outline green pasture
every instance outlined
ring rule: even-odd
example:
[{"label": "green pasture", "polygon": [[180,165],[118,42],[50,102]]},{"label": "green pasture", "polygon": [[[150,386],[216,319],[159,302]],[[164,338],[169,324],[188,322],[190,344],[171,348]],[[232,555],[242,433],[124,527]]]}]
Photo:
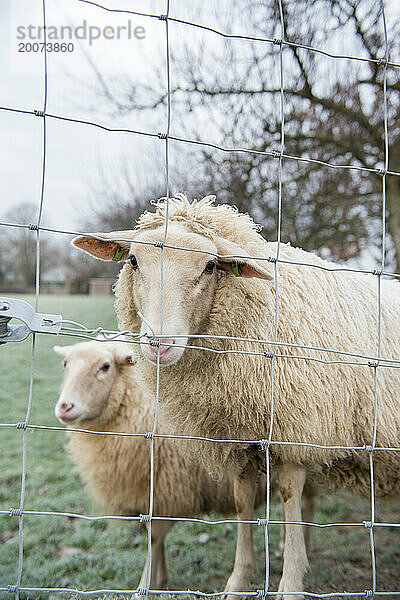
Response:
[{"label": "green pasture", "polygon": [[[24,555],[22,587],[66,587],[87,590],[110,588],[123,589],[136,588],[144,564],[146,549],[146,533],[137,527],[50,516],[25,516],[23,524]],[[233,564],[236,530],[230,525],[212,526],[182,523],[176,525],[167,538],[167,556],[171,589],[187,589],[209,591],[221,591]],[[27,435],[27,470],[25,504],[26,510],[63,511],[95,515],[95,509],[66,453],[64,431],[29,431]],[[314,592],[359,591],[371,589],[371,564],[369,532],[366,528],[343,526],[313,531],[313,548],[310,556],[311,570],[306,580],[306,589]],[[27,405],[32,339],[0,346],[0,423],[14,423],[24,420]],[[54,344],[69,344],[80,339],[42,335],[37,337],[31,423],[57,426],[54,409],[62,374],[60,359],[51,349]],[[42,296],[40,302],[40,312],[62,313],[63,318],[79,321],[90,327],[116,328],[112,298],[80,296]],[[19,507],[21,485],[22,431],[12,427],[0,427],[0,511]],[[386,527],[375,529],[375,538],[378,590],[400,591],[400,528]],[[369,501],[343,495],[320,499],[316,520],[320,523],[349,523],[370,520]],[[18,564],[18,517],[0,515],[0,588],[15,584]],[[279,539],[279,526],[270,526],[271,555],[271,576],[270,589],[277,589],[282,562],[276,555]],[[259,526],[254,533],[259,566],[254,589],[263,588],[264,568],[264,530]],[[377,502],[377,522],[399,522],[398,501]],[[30,599],[49,598],[47,593],[21,593],[21,598]],[[280,518],[279,500],[273,499],[272,518]],[[50,592],[50,599],[68,598],[72,595]],[[0,592],[1,597],[12,599],[11,593]]]}]

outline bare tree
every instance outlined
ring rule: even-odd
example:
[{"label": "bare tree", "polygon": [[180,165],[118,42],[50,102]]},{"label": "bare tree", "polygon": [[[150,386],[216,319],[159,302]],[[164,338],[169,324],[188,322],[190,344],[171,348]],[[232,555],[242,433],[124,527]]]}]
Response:
[{"label": "bare tree", "polygon": [[[390,154],[389,169],[400,172],[400,68],[385,65],[385,41],[380,3],[369,0],[361,3],[356,0],[282,0],[285,39],[297,43],[283,46],[285,114],[285,153],[296,157],[376,170],[384,167],[384,77],[386,68]],[[250,148],[257,151],[279,150],[281,138],[279,44],[225,40],[210,47],[203,43],[182,42],[173,55],[173,93],[174,120],[180,113],[188,134],[204,140],[217,138],[222,145]],[[356,257],[366,248],[379,247],[380,217],[382,206],[382,176],[373,172],[332,169],[308,162],[287,159],[284,163],[284,214],[282,235],[284,240],[342,261]],[[250,212],[263,223],[267,237],[276,237],[276,204],[277,174],[274,159],[254,153],[221,153],[204,149],[200,161],[197,151],[195,174],[209,190],[217,190],[219,200],[231,202]],[[272,39],[282,35],[278,0],[240,0],[225,11],[216,6],[216,21],[221,30],[229,31],[239,27],[252,35]],[[394,268],[400,273],[400,177],[387,175],[387,223],[391,252],[388,258]],[[161,79],[159,87],[132,85],[123,103],[120,93],[117,112],[150,111],[166,103],[165,85]],[[396,18],[389,23],[389,56],[398,61],[396,45],[400,28],[400,20]],[[364,61],[333,59],[305,49],[301,45],[362,57]],[[100,84],[112,103],[112,95],[104,79]]]},{"label": "bare tree", "polygon": [[[98,182],[91,192],[92,197],[89,214],[83,218],[81,226],[84,230],[97,231],[107,231],[133,229],[140,215],[151,207],[151,203],[166,195],[166,184],[163,173],[149,182],[141,180],[134,171],[126,163],[122,163],[118,171],[113,172],[108,178],[102,170]],[[175,181],[179,181],[179,189],[170,189],[170,195],[177,191],[184,192],[188,189],[188,194],[192,197],[201,197],[207,194],[206,183],[201,179],[194,185],[185,171],[181,173],[171,170],[171,178]]]},{"label": "bare tree", "polygon": [[164,196],[166,192],[165,183],[156,179],[152,183],[137,181],[137,177],[126,163],[122,163],[118,171],[113,172],[112,176],[106,176],[105,172],[101,169],[99,180],[91,192],[92,199],[90,205],[90,212],[82,221],[82,227],[91,231],[107,231],[131,229],[135,226],[137,219],[143,211],[149,208],[151,201]]},{"label": "bare tree", "polygon": [[[26,287],[34,287],[36,277],[36,232],[23,228],[10,227],[5,229],[0,246],[1,261],[4,280],[18,283]],[[55,271],[61,264],[60,248],[58,243],[47,235],[41,232],[40,241],[40,280]],[[22,203],[5,213],[4,217],[8,222],[21,223],[36,222],[37,208],[35,204],[27,203]]]},{"label": "bare tree", "polygon": [[[81,231],[104,232],[132,229],[141,213],[149,207],[151,201],[165,195],[165,185],[160,183],[146,184],[138,183],[133,173],[126,164],[122,164],[118,172],[113,172],[111,176],[107,176],[104,170],[100,167],[99,179],[90,192],[90,208],[87,214],[82,216],[80,226]],[[76,252],[68,252],[65,257],[66,279],[67,290],[71,293],[87,293],[89,288],[89,279],[105,277],[115,279],[121,267],[120,263],[97,261]]]},{"label": "bare tree", "polygon": [[[374,2],[359,3],[355,0],[282,0],[285,38],[304,45],[325,48],[330,45],[336,48],[347,35],[351,41],[349,51],[372,60],[364,63],[348,61],[337,64],[329,71],[326,67],[328,59],[292,44],[284,49],[285,136],[285,154],[319,160],[336,165],[342,164],[373,169],[384,167],[384,65],[378,62],[386,53],[380,6]],[[381,176],[360,171],[334,171],[307,163],[285,161],[285,208],[284,233],[287,239],[308,249],[327,249],[334,258],[343,260],[356,256],[363,248],[379,239],[379,216],[381,212]],[[193,102],[193,93],[231,108],[236,131],[247,129],[247,140],[255,150],[279,149],[281,126],[278,104],[280,85],[273,82],[265,65],[271,65],[271,50],[267,49],[262,55],[257,48],[250,61],[245,77],[237,77],[237,68],[227,84],[221,79],[212,82],[200,71],[187,73],[186,103]],[[391,170],[400,171],[400,69],[387,67],[388,116]],[[400,271],[400,177],[387,176],[387,225],[393,245],[395,270]],[[265,9],[269,10],[276,38],[280,36],[280,18],[277,2],[245,2],[241,5],[247,7],[257,34],[270,37],[272,29],[266,30]],[[245,176],[267,161],[251,157],[244,172]],[[256,179],[264,194],[269,188],[268,177],[260,175]],[[275,108],[265,113],[265,93],[275,100]],[[393,50],[400,22],[392,23],[392,41],[389,50]],[[264,207],[270,212],[272,204],[268,199]],[[232,64],[237,64],[241,56],[237,55]],[[215,158],[208,155],[207,160],[215,163]],[[230,129],[228,136],[237,138]],[[256,204],[263,205],[260,196]]]}]

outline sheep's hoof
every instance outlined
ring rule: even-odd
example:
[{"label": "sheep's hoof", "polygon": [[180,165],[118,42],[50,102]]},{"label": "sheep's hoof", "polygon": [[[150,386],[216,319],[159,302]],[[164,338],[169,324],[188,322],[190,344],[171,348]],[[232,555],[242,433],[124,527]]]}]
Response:
[{"label": "sheep's hoof", "polygon": [[247,596],[239,596],[229,593],[232,592],[242,592],[249,589],[249,583],[248,579],[234,578],[230,577],[226,585],[224,590],[225,594],[222,598],[224,600],[239,600],[243,599],[244,600]]},{"label": "sheep's hoof", "polygon": [[297,595],[287,594],[284,591],[285,587],[293,591],[297,589],[297,586],[287,586],[281,581],[276,598],[276,600],[303,600],[305,596],[301,595]]}]

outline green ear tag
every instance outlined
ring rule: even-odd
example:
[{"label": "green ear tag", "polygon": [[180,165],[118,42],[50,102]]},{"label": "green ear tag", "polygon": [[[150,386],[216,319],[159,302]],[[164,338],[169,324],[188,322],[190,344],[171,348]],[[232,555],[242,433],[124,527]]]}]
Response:
[{"label": "green ear tag", "polygon": [[241,273],[239,264],[237,262],[233,262],[232,265],[232,273],[237,277],[241,277]]},{"label": "green ear tag", "polygon": [[112,260],[115,261],[119,261],[121,258],[123,254],[124,250],[121,246],[118,246],[117,250],[116,250]]}]

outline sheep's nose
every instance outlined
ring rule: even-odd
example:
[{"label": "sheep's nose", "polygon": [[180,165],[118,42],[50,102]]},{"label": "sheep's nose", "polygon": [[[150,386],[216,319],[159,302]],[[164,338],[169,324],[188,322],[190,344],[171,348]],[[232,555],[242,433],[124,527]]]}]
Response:
[{"label": "sheep's nose", "polygon": [[164,355],[172,346],[174,343],[175,345],[175,340],[171,338],[161,338],[157,337],[149,343],[152,351],[154,355],[157,355],[158,351],[158,346],[160,350],[160,356]]},{"label": "sheep's nose", "polygon": [[183,339],[183,346],[180,340],[181,336],[177,338],[169,337],[161,337],[159,336],[142,342],[141,347],[142,352],[145,358],[150,361],[154,365],[160,363],[160,365],[167,365],[174,364],[181,356],[187,342],[187,339]]},{"label": "sheep's nose", "polygon": [[66,402],[62,401],[62,402],[57,403],[55,410],[55,415],[62,423],[66,424],[71,423],[77,420],[79,416],[76,410],[76,405],[71,402]]},{"label": "sheep's nose", "polygon": [[69,412],[74,406],[74,404],[72,403],[68,403],[64,402],[59,405],[60,412],[64,413],[64,414]]}]

